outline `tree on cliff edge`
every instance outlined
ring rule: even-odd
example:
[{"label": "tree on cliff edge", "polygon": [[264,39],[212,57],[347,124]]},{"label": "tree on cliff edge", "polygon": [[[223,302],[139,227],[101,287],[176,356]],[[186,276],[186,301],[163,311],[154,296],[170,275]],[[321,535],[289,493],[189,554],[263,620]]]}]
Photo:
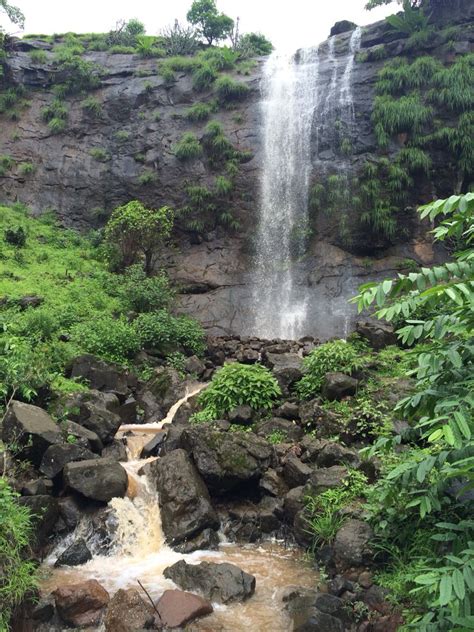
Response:
[{"label": "tree on cliff edge", "polygon": [[189,23],[197,27],[199,35],[205,38],[209,46],[216,41],[222,40],[229,36],[233,28],[234,24],[233,19],[223,13],[219,13],[214,0],[194,0],[186,16]]}]

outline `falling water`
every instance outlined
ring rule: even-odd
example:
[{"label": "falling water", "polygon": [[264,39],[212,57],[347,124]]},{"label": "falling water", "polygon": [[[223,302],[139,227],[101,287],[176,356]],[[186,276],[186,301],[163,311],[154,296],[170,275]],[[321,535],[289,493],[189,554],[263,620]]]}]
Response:
[{"label": "falling water", "polygon": [[359,50],[361,41],[362,31],[361,27],[357,27],[352,33],[349,44],[349,51],[347,61],[344,72],[342,76],[339,100],[339,103],[342,108],[349,111],[350,118],[354,119],[354,117],[352,83],[352,76],[355,58],[356,55]]},{"label": "falling water", "polygon": [[259,225],[257,231],[256,271],[253,295],[255,310],[254,334],[266,338],[277,337],[291,339],[301,336],[306,317],[307,306],[303,291],[295,283],[293,262],[304,254],[307,230],[307,203],[311,169],[311,130],[315,105],[317,97],[318,57],[317,49],[305,49],[290,57],[273,54],[264,67],[262,111],[263,117],[263,168]]}]

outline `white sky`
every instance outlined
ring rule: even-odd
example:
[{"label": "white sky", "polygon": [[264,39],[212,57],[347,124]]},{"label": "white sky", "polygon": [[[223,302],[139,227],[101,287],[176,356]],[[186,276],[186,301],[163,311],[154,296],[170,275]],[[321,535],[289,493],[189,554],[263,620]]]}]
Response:
[{"label": "white sky", "polygon": [[[331,27],[337,20],[348,19],[361,25],[376,21],[397,10],[396,5],[381,7],[370,12],[364,10],[365,0],[217,0],[218,9],[233,17],[240,16],[241,32],[261,31],[279,48],[295,49],[302,46],[315,45],[327,38]],[[183,20],[193,0],[79,0],[11,0],[12,4],[19,6],[26,16],[25,33],[40,33],[49,34],[73,31],[78,33],[107,31],[114,27],[116,20],[137,18],[146,24],[148,34],[156,34],[165,26],[172,23],[175,18]],[[12,28],[5,18],[0,18],[0,23],[11,32]]]}]

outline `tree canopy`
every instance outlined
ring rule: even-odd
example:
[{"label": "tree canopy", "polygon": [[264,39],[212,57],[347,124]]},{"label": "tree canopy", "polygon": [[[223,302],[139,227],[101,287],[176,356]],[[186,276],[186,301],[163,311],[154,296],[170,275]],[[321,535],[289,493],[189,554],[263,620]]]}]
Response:
[{"label": "tree canopy", "polygon": [[0,13],[6,13],[7,16],[12,23],[18,25],[20,28],[24,28],[25,17],[21,10],[17,7],[11,4],[6,0],[0,0]]},{"label": "tree canopy", "polygon": [[204,38],[210,46],[215,41],[222,40],[229,36],[234,26],[234,20],[223,13],[219,13],[214,0],[194,0],[187,14],[187,20],[193,25],[197,27],[198,34]]}]

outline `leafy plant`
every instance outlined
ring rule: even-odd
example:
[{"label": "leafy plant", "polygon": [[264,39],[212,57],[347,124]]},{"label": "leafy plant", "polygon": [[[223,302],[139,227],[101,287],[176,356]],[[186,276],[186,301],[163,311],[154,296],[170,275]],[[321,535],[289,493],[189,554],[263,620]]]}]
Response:
[{"label": "leafy plant", "polygon": [[202,329],[197,322],[185,316],[174,317],[168,312],[164,310],[140,314],[136,319],[133,324],[135,330],[142,346],[149,349],[155,349],[168,354],[175,346],[180,346],[189,352],[199,354],[203,352],[204,346]]},{"label": "leafy plant", "polygon": [[242,100],[247,96],[250,91],[249,87],[244,83],[238,82],[227,75],[221,75],[216,81],[214,87],[216,93],[221,103],[229,103]]},{"label": "leafy plant", "polygon": [[147,276],[141,265],[135,264],[126,269],[120,289],[121,294],[128,309],[140,313],[157,311],[169,307],[174,295],[170,287],[168,279],[164,272],[151,276]]},{"label": "leafy plant", "polygon": [[81,104],[82,109],[91,115],[95,117],[101,116],[102,109],[102,105],[100,101],[94,97],[90,96],[84,100]]},{"label": "leafy plant", "polygon": [[41,65],[41,64],[45,64],[47,61],[47,56],[45,51],[40,49],[35,49],[30,52],[30,57],[33,63]]},{"label": "leafy plant", "polygon": [[297,384],[297,391],[300,397],[304,399],[309,399],[317,395],[320,391],[326,373],[338,371],[350,374],[356,369],[363,365],[364,361],[363,354],[360,352],[365,350],[363,343],[350,343],[343,340],[334,340],[323,344],[315,348],[303,361],[304,375]]},{"label": "leafy plant", "polygon": [[186,132],[181,138],[177,144],[173,148],[174,153],[178,160],[185,161],[191,160],[196,158],[202,154],[202,148],[198,140],[194,134],[190,132]]},{"label": "leafy plant", "polygon": [[109,160],[110,160],[110,155],[104,148],[96,147],[97,148],[92,148],[89,152],[93,159],[98,161],[99,162],[105,162]]},{"label": "leafy plant", "polygon": [[259,364],[247,365],[236,363],[232,363],[224,366],[215,373],[209,386],[199,395],[198,402],[203,407],[202,416],[212,419],[218,419],[238,405],[247,404],[256,411],[269,410],[281,394],[278,383],[269,370]]},{"label": "leafy plant", "polygon": [[428,26],[428,18],[424,13],[422,8],[414,7],[410,0],[403,0],[403,10],[400,14],[392,15],[386,17],[387,24],[397,33],[406,35],[410,35],[415,32],[426,30]]},{"label": "leafy plant", "polygon": [[[412,540],[414,532],[423,529],[431,531],[431,555],[424,558],[424,571],[413,578],[413,594],[422,596],[425,612],[415,617],[409,627],[422,631],[460,630],[467,626],[471,611],[471,597],[474,584],[474,565],[472,503],[466,495],[473,482],[473,439],[474,379],[472,369],[474,362],[472,301],[474,296],[474,256],[473,243],[474,194],[469,193],[434,202],[419,209],[421,217],[441,221],[433,232],[436,241],[452,240],[458,247],[453,261],[406,275],[399,274],[397,279],[363,285],[356,299],[360,310],[376,304],[376,316],[393,322],[401,313],[407,322],[397,333],[405,345],[424,344],[415,350],[418,364],[415,374],[417,381],[415,392],[399,402],[398,407],[413,423],[420,442],[396,457],[392,452],[399,439],[381,439],[372,450],[394,460],[394,464],[380,481],[375,490],[378,506],[374,511],[374,523],[382,540],[396,543]],[[413,318],[413,314],[418,313],[422,306],[428,315],[423,318]]]},{"label": "leafy plant", "polygon": [[208,119],[211,115],[212,109],[210,105],[205,103],[196,103],[188,109],[186,113],[186,117],[191,121],[196,122],[204,121]]},{"label": "leafy plant", "polygon": [[134,327],[123,318],[115,319],[111,317],[103,317],[94,321],[90,321],[78,324],[71,329],[71,334],[72,342],[85,351],[94,355],[122,364],[126,364],[140,349],[140,340]]}]

